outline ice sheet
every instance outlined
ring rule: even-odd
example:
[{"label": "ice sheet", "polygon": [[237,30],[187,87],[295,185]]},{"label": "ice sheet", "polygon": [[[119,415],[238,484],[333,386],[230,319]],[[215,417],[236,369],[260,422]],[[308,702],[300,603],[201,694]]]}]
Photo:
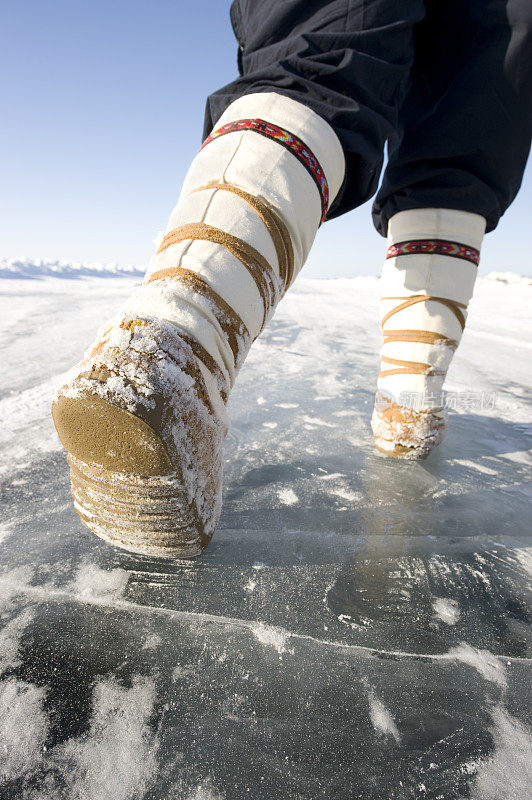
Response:
[{"label": "ice sheet", "polygon": [[226,445],[224,511],[213,541],[200,560],[167,562],[114,551],[82,527],[70,504],[67,466],[48,416],[52,387],[89,344],[96,328],[129,293],[139,277],[118,277],[116,268],[94,277],[68,266],[61,278],[25,262],[19,276],[0,281],[2,359],[0,363],[1,479],[0,562],[0,798],[47,800],[244,800],[312,800],[509,799],[526,797],[531,778],[530,442],[530,280],[502,273],[478,281],[466,333],[449,374],[448,389],[457,396],[449,437],[424,463],[390,461],[373,450],[369,428],[379,342],[376,279],[299,280],[282,301],[272,324],[254,345],[230,401],[232,426]]}]

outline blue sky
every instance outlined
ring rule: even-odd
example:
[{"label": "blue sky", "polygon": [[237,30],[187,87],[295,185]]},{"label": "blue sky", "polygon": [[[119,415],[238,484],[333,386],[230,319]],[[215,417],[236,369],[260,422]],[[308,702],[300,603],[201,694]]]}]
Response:
[{"label": "blue sky", "polygon": [[[236,76],[236,46],[229,22],[229,0],[151,0],[46,0],[6,0],[0,13],[0,87],[2,115],[0,146],[3,155],[0,167],[0,256],[25,256],[144,264],[149,259],[155,234],[164,227],[188,165],[201,141],[205,96]],[[303,274],[313,278],[379,273],[385,241],[373,230],[367,205],[323,226]],[[495,231],[485,239],[481,271],[512,270],[532,275],[529,236],[532,205],[532,170],[529,165],[520,194]]]}]

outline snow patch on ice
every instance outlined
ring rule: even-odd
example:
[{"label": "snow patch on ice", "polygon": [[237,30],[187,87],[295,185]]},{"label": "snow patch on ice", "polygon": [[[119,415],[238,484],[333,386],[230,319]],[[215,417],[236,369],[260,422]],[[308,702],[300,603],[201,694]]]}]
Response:
[{"label": "snow patch on ice", "polygon": [[0,543],[7,539],[11,535],[13,528],[13,522],[9,523],[0,523]]},{"label": "snow patch on ice", "polygon": [[211,779],[209,777],[199,785],[187,796],[187,800],[224,800],[223,796],[218,793],[213,787]]},{"label": "snow patch on ice", "polygon": [[34,616],[32,610],[26,609],[7,623],[3,627],[0,631],[0,675],[7,671],[16,667],[20,664],[18,657],[18,652],[21,638],[26,628],[31,622]]},{"label": "snow patch on ice", "polygon": [[41,760],[43,747],[48,733],[48,718],[43,706],[46,689],[22,681],[11,679],[0,683],[0,784],[9,780],[14,780],[35,769]]},{"label": "snow patch on ice", "polygon": [[376,695],[373,689],[369,689],[367,694],[369,703],[370,719],[375,730],[386,736],[392,736],[398,744],[401,740],[401,735],[390,712],[382,702]]},{"label": "snow patch on ice", "polygon": [[526,547],[513,550],[516,558],[528,576],[532,577],[532,547]]},{"label": "snow patch on ice", "polygon": [[36,451],[43,453],[53,452],[61,448],[50,418],[50,407],[54,392],[67,373],[52,377],[31,388],[4,398],[0,401],[0,441],[4,450],[4,462],[0,467],[0,474],[12,476],[14,463],[19,463],[28,458],[28,453],[34,456]]},{"label": "snow patch on ice", "polygon": [[102,569],[91,563],[85,562],[79,567],[74,581],[69,588],[80,598],[117,599],[122,597],[129,578],[129,574],[126,570],[119,568],[107,570]]},{"label": "snow patch on ice", "polygon": [[294,505],[298,503],[299,499],[294,490],[289,488],[287,489],[283,489],[278,491],[277,495],[280,502],[285,505]]},{"label": "snow patch on ice", "polygon": [[321,480],[332,480],[345,477],[342,473],[328,473],[330,474],[320,475],[317,477]]},{"label": "snow patch on ice", "polygon": [[358,492],[354,492],[347,489],[340,488],[331,489],[331,494],[345,500],[349,502],[354,502],[362,500],[362,494]]},{"label": "snow patch on ice", "polygon": [[484,474],[495,476],[499,474],[497,471],[477,461],[467,460],[469,459],[452,458],[451,463],[460,465],[470,469],[475,470]]},{"label": "snow patch on ice", "polygon": [[193,664],[187,664],[183,665],[177,665],[172,671],[171,676],[171,680],[174,682],[180,679],[188,676],[194,674],[196,670],[196,666]]},{"label": "snow patch on ice", "polygon": [[492,731],[496,748],[491,759],[480,764],[473,787],[472,797],[476,800],[501,800],[501,798],[524,798],[529,796],[532,779],[532,736],[530,730],[518,720],[511,716],[504,708],[497,707],[492,715],[494,725]]},{"label": "snow patch on ice", "polygon": [[163,641],[161,637],[157,634],[150,634],[146,639],[143,645],[142,649],[154,649],[158,647]]},{"label": "snow patch on ice", "polygon": [[63,766],[63,774],[68,776],[71,800],[136,800],[143,797],[157,769],[158,740],[148,724],[153,711],[156,695],[153,681],[145,677],[138,675],[133,678],[131,688],[126,688],[111,679],[101,681],[95,685],[93,700],[93,711],[88,734],[69,740],[58,748],[55,757]]},{"label": "snow patch on ice", "polygon": [[262,623],[259,623],[252,625],[251,630],[255,637],[261,644],[272,647],[280,654],[286,651],[286,643],[289,637],[288,632],[276,627],[266,625]]},{"label": "snow patch on ice", "polygon": [[324,420],[318,417],[314,417],[306,415],[303,417],[303,421],[308,424],[314,426],[319,426],[333,428],[337,426]]},{"label": "snow patch on ice", "polygon": [[0,604],[4,605],[9,603],[15,597],[23,594],[33,578],[34,569],[29,566],[20,566],[12,569],[0,574]]},{"label": "snow patch on ice", "polygon": [[507,686],[506,671],[500,659],[489,651],[475,648],[464,642],[448,651],[446,657],[454,659],[470,666],[475,669],[488,681],[496,684],[503,688]]},{"label": "snow patch on ice", "polygon": [[433,604],[434,613],[441,621],[450,626],[455,625],[459,618],[461,613],[457,602],[447,598],[435,598]]},{"label": "snow patch on ice", "polygon": [[[138,675],[133,677],[130,688],[122,686],[114,679],[101,680],[95,684],[89,731],[76,738],[70,739],[47,753],[44,746],[48,734],[49,722],[43,706],[46,689],[12,679],[0,683],[0,775],[3,780],[12,780],[23,776],[30,777],[46,765],[48,775],[42,796],[52,798],[67,797],[72,800],[141,800],[157,772],[158,739],[149,725],[156,699],[155,686],[151,679]],[[53,777],[58,773],[66,783],[65,794]]]}]

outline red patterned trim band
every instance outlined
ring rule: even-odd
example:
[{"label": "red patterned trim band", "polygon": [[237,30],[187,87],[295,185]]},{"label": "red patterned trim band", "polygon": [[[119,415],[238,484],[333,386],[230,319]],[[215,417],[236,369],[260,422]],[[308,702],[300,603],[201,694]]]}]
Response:
[{"label": "red patterned trim band", "polygon": [[468,261],[478,266],[480,255],[479,250],[460,243],[445,240],[427,239],[400,242],[392,245],[388,249],[386,255],[387,259],[405,255],[418,254],[436,254],[448,256]]},{"label": "red patterned trim band", "polygon": [[253,119],[243,119],[228,123],[213,131],[204,141],[201,149],[215,139],[225,134],[249,130],[260,134],[280,144],[291,152],[307,170],[314,181],[320,194],[322,213],[321,222],[325,221],[329,202],[329,189],[325,174],[317,159],[309,148],[305,145],[303,141],[287,130],[258,118]]}]

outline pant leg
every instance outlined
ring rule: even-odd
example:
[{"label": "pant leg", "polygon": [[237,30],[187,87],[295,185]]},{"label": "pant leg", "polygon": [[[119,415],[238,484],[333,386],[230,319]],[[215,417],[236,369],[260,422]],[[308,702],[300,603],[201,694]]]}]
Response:
[{"label": "pant leg", "polygon": [[209,133],[228,105],[243,94],[274,90],[309,106],[331,125],[342,143],[346,159],[346,179],[329,212],[329,218],[339,215],[363,203],[375,193],[382,166],[384,144],[396,126],[398,110],[404,98],[413,58],[413,28],[425,15],[425,0],[405,0],[395,3],[387,0],[239,0],[234,0],[231,9],[231,20],[239,45],[238,60],[240,77],[207,98],[205,136]]},{"label": "pant leg", "polygon": [[416,26],[414,37],[414,63],[407,95],[400,111],[398,128],[388,143],[389,161],[373,207],[374,224],[380,233],[386,235],[389,218],[399,211],[427,207],[442,207],[477,213],[486,218],[488,231],[493,229],[518,192],[530,147],[532,127],[532,0],[427,0],[427,18]]}]

